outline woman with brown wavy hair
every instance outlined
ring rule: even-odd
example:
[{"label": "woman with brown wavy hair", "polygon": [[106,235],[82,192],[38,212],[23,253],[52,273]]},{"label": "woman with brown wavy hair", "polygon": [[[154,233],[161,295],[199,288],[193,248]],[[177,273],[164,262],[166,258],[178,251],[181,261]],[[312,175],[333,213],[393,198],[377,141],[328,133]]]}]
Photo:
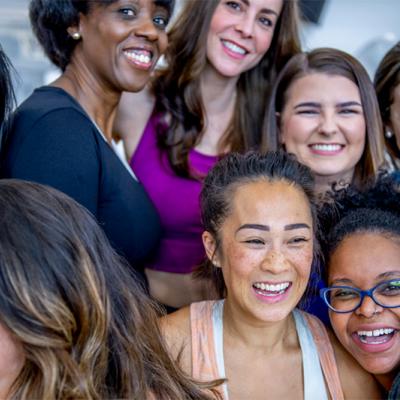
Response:
[{"label": "woman with brown wavy hair", "polygon": [[159,212],[163,229],[161,245],[155,257],[147,266],[146,274],[149,280],[151,294],[161,302],[172,307],[179,307],[207,296],[201,290],[201,285],[192,281],[193,267],[200,263],[205,256],[201,241],[202,226],[200,221],[199,200],[202,179],[220,156],[230,151],[244,151],[257,148],[260,144],[264,113],[271,85],[277,73],[289,57],[300,50],[297,28],[297,2],[284,0],[209,0],[205,1],[189,1],[170,32],[166,60],[167,67],[155,77],[150,91],[139,96],[134,94],[124,94],[120,106],[115,130],[124,142],[126,154],[132,168],[144,186]]},{"label": "woman with brown wavy hair", "polygon": [[375,175],[384,162],[383,152],[382,127],[378,104],[372,83],[364,67],[351,55],[333,48],[319,48],[306,53],[297,54],[287,63],[278,76],[271,94],[263,146],[263,150],[275,150],[281,148],[293,154],[313,171],[316,177],[316,188],[318,192],[323,193],[331,188],[332,184],[346,185],[351,182],[360,186]]},{"label": "woman with brown wavy hair", "polygon": [[0,180],[0,399],[6,399],[173,399],[205,399],[210,398],[181,373],[167,354],[158,329],[156,308],[148,299],[137,280],[112,249],[101,229],[85,209],[69,197],[54,189],[38,184],[14,180]]}]

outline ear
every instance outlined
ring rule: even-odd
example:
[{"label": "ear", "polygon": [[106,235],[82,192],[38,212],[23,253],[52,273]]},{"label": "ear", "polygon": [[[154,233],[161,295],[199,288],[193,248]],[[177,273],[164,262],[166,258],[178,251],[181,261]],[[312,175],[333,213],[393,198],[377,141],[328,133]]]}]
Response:
[{"label": "ear", "polygon": [[210,232],[206,231],[204,231],[202,235],[203,244],[208,258],[216,267],[220,267],[220,263],[216,252],[216,241],[214,237]]}]

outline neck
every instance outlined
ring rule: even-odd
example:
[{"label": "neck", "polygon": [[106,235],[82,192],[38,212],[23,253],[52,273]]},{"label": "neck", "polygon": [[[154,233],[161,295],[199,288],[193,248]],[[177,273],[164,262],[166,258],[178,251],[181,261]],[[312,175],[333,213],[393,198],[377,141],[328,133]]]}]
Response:
[{"label": "neck", "polygon": [[229,109],[232,113],[236,97],[236,86],[239,77],[225,77],[219,74],[214,68],[209,65],[207,65],[201,76],[200,80],[202,99],[205,109],[207,115],[217,114],[225,112]]},{"label": "neck", "polygon": [[102,131],[109,143],[112,138],[112,128],[117,108],[121,93],[112,88],[103,82],[97,77],[93,75],[87,65],[80,60],[77,55],[66,68],[63,74],[55,81],[50,85],[62,88],[68,93],[76,99],[89,116],[98,126]]},{"label": "neck", "polygon": [[392,385],[394,380],[396,377],[397,371],[392,371],[392,372],[385,374],[378,374],[374,375],[376,379],[383,388],[388,392],[390,389]]},{"label": "neck", "polygon": [[223,319],[224,329],[224,336],[228,336],[232,342],[240,343],[251,348],[262,350],[265,353],[271,353],[285,350],[287,346],[288,342],[293,343],[298,343],[297,334],[294,321],[291,314],[281,321],[264,323],[251,320],[240,312],[237,307],[231,305],[226,298],[224,305]]},{"label": "neck", "polygon": [[322,175],[314,174],[315,180],[315,187],[316,193],[322,195],[327,192],[332,190],[332,184],[336,183],[335,184],[334,188],[339,189],[343,188],[349,185],[352,181],[354,173],[354,170],[343,174],[331,175]]}]

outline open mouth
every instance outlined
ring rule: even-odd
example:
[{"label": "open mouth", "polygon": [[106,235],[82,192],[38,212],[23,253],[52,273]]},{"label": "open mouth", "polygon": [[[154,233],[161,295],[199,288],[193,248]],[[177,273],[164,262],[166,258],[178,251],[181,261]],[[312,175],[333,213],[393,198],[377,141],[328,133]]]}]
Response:
[{"label": "open mouth", "polygon": [[316,144],[312,144],[309,146],[313,152],[320,154],[333,155],[339,153],[344,147],[345,146],[340,144],[334,143],[314,143]]},{"label": "open mouth", "polygon": [[255,289],[256,293],[262,296],[270,297],[274,297],[279,296],[285,294],[291,285],[291,283],[289,282],[284,282],[277,284],[270,284],[259,282],[257,282],[253,284],[253,288]]},{"label": "open mouth", "polygon": [[395,333],[395,329],[389,328],[382,328],[380,329],[370,330],[368,331],[364,330],[356,332],[360,341],[365,344],[374,345],[382,344],[387,342],[392,339],[392,338]]},{"label": "open mouth", "polygon": [[247,54],[248,54],[248,51],[244,48],[230,41],[221,39],[222,44],[223,46],[231,55],[236,56],[242,58]]},{"label": "open mouth", "polygon": [[147,50],[141,49],[127,49],[129,50],[124,50],[124,54],[128,59],[129,61],[138,66],[144,69],[148,69],[152,66],[153,54],[152,52]]}]

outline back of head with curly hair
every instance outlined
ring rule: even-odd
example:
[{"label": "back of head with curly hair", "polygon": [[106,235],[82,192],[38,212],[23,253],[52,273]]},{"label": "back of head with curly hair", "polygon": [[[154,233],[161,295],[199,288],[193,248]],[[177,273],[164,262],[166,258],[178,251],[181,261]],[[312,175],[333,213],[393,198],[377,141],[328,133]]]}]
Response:
[{"label": "back of head with curly hair", "polygon": [[331,193],[331,200],[321,205],[318,213],[321,228],[320,233],[320,241],[326,263],[329,267],[330,256],[344,239],[352,234],[363,233],[376,233],[395,238],[400,240],[400,186],[398,181],[395,176],[386,174],[381,174],[375,181],[371,182],[363,188],[357,188],[353,186]]}]

